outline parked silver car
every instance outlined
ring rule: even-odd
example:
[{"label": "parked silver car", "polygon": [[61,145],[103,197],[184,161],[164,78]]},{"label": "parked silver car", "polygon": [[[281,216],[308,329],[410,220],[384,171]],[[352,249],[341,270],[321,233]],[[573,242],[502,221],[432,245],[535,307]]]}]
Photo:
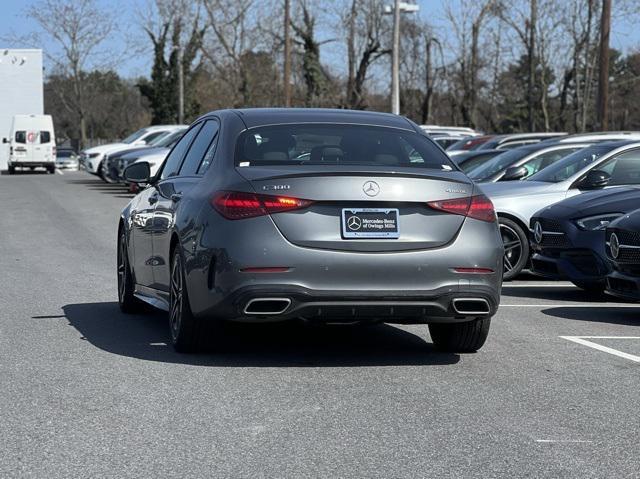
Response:
[{"label": "parked silver car", "polygon": [[520,182],[501,182],[482,185],[483,190],[493,202],[499,218],[500,228],[505,250],[504,267],[504,276],[507,280],[516,277],[527,265],[530,253],[528,235],[530,219],[535,212],[571,196],[590,190],[611,186],[640,184],[640,141],[620,141],[596,144],[578,151]]}]

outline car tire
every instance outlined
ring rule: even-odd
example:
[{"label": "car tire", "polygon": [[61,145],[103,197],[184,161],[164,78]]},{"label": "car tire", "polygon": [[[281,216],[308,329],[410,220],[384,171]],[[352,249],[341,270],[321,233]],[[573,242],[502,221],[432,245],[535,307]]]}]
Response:
[{"label": "car tire", "polygon": [[600,282],[590,282],[572,281],[573,284],[579,288],[591,294],[599,295],[603,294],[606,288],[606,283]]},{"label": "car tire", "polygon": [[504,260],[504,270],[503,279],[506,281],[512,280],[519,275],[528,263],[530,252],[528,235],[518,223],[508,218],[500,217],[499,222],[500,233],[502,238],[505,249]]},{"label": "car tire", "polygon": [[9,166],[8,169],[8,174],[11,175],[15,174],[15,166]]},{"label": "car tire", "polygon": [[135,283],[133,274],[129,263],[128,250],[124,231],[120,232],[118,240],[117,266],[118,284],[118,301],[120,309],[123,313],[130,314],[138,313],[144,311],[145,305],[143,302],[134,296],[134,287]]},{"label": "car tire", "polygon": [[55,174],[55,167],[47,167],[47,169],[48,173],[53,174]]},{"label": "car tire", "polygon": [[191,311],[185,278],[184,263],[180,250],[180,246],[176,246],[171,257],[170,284],[169,326],[172,343],[176,351],[183,353],[194,353],[200,351],[203,345],[202,342],[205,336],[204,325],[204,321],[200,318],[196,318]]},{"label": "car tire", "polygon": [[480,349],[485,343],[490,327],[491,318],[482,318],[471,321],[459,323],[439,323],[429,324],[429,331],[433,342],[437,349],[448,352],[463,353],[474,352]]}]

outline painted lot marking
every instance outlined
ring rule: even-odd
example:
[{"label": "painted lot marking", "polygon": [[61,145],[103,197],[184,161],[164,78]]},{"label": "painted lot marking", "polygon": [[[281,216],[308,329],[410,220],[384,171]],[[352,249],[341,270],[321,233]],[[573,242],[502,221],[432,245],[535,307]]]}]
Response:
[{"label": "painted lot marking", "polygon": [[542,439],[538,439],[534,442],[541,443],[591,443],[594,441],[584,440],[566,440]]},{"label": "painted lot marking", "polygon": [[58,174],[63,175],[65,174],[61,171],[62,170],[57,169],[55,170]]},{"label": "painted lot marking", "polygon": [[604,352],[636,362],[640,364],[640,356],[638,356],[627,353],[605,346],[599,344],[588,340],[593,339],[605,339],[609,340],[622,339],[640,339],[640,336],[560,336],[560,338],[570,341]]},{"label": "painted lot marking", "polygon": [[506,307],[524,307],[547,308],[558,308],[556,307],[568,308],[632,308],[630,309],[636,308],[640,309],[640,305],[636,304],[621,304],[601,303],[585,304],[565,303],[561,303],[557,302],[555,303],[533,304],[500,304],[499,308]]}]

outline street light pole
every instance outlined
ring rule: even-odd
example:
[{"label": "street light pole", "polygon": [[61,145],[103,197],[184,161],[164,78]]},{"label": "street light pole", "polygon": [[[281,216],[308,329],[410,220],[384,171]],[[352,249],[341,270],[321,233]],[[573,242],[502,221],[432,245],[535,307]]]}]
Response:
[{"label": "street light pole", "polygon": [[400,115],[400,103],[399,80],[399,58],[400,36],[400,0],[394,0],[393,15],[393,35],[392,58],[391,100],[391,110],[393,114]]},{"label": "street light pole", "polygon": [[284,86],[284,101],[285,107],[291,107],[291,86],[290,82],[291,72],[291,51],[290,28],[290,0],[285,0],[284,7],[284,76],[283,80]]},{"label": "street light pole", "polygon": [[177,56],[178,66],[178,124],[184,124],[184,78],[183,55],[183,49],[181,45],[178,48]]},{"label": "street light pole", "polygon": [[400,38],[400,21],[401,13],[414,13],[419,10],[419,6],[414,4],[407,3],[400,0],[394,0],[394,5],[385,7],[384,14],[393,14],[393,30],[392,53],[392,68],[391,91],[391,110],[393,114],[400,114],[400,99],[399,76],[399,60]]}]

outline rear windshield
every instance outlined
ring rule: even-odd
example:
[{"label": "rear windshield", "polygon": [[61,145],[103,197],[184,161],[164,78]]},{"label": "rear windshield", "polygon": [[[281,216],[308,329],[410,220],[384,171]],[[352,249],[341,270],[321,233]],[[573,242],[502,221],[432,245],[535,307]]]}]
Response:
[{"label": "rear windshield", "polygon": [[566,180],[594,162],[603,155],[613,150],[619,146],[612,145],[595,145],[579,150],[548,167],[525,179],[525,181],[537,181],[553,183],[558,183]]},{"label": "rear windshield", "polygon": [[453,165],[445,153],[424,135],[394,128],[354,125],[306,125],[285,125],[258,127],[246,131],[239,137],[236,158],[236,166],[243,167],[288,165],[347,165],[370,166],[407,167],[454,170]]}]

